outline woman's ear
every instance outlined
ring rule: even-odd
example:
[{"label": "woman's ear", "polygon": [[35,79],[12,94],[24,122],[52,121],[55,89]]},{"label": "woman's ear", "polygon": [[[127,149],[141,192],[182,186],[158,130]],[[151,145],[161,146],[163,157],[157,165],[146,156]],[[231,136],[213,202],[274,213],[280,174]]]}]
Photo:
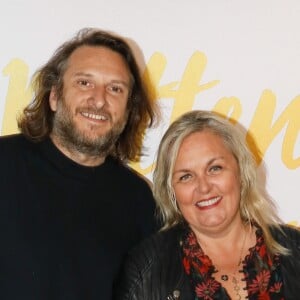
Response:
[{"label": "woman's ear", "polygon": [[55,112],[57,109],[57,101],[58,103],[57,91],[56,87],[52,86],[49,97],[49,103],[51,110]]}]

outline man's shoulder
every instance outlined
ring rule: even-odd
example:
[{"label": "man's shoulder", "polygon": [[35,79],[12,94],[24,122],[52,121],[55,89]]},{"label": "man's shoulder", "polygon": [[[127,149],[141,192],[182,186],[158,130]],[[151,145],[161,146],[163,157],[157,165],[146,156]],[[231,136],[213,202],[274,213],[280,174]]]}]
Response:
[{"label": "man's shoulder", "polygon": [[25,138],[22,134],[18,133],[14,134],[0,136],[0,143],[14,143],[19,141],[25,139]]},{"label": "man's shoulder", "polygon": [[7,154],[12,153],[13,153],[20,150],[27,145],[32,144],[21,134],[12,134],[10,135],[5,135],[0,137],[0,150],[2,154],[6,152]]},{"label": "man's shoulder", "polygon": [[136,184],[140,184],[143,186],[151,187],[151,181],[147,178],[141,174],[139,173],[128,164],[125,163],[117,160],[111,157],[108,157],[107,161],[107,165],[112,169],[115,178],[119,177],[120,179],[124,180],[128,183]]}]

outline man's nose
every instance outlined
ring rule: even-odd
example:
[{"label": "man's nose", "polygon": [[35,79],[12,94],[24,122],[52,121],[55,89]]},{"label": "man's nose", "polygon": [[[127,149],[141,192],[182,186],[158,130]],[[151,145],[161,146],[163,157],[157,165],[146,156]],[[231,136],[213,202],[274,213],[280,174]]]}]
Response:
[{"label": "man's nose", "polygon": [[106,96],[107,98],[106,92],[106,88],[103,86],[96,86],[91,92],[91,94],[88,100],[88,102],[89,104],[94,106],[97,108],[101,108],[105,105],[106,101]]}]

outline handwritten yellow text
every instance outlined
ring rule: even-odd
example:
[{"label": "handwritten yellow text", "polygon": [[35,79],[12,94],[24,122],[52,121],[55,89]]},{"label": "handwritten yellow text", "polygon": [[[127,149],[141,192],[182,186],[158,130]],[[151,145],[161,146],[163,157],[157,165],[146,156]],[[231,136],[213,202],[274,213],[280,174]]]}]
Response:
[{"label": "handwritten yellow text", "polygon": [[[297,96],[284,110],[277,120],[274,120],[274,114],[276,106],[276,97],[270,90],[263,91],[248,131],[246,138],[249,145],[256,157],[258,163],[260,163],[273,140],[286,125],[287,127],[282,146],[282,160],[288,169],[297,169],[300,165],[300,157],[294,158],[294,150],[300,129],[300,120],[299,116],[300,106],[300,96]],[[163,54],[159,53],[155,53],[147,64],[148,71],[152,78],[152,84],[154,84],[160,98],[174,98],[173,111],[171,117],[170,122],[186,111],[192,110],[197,94],[218,84],[219,80],[214,80],[208,83],[200,84],[207,62],[206,56],[200,52],[195,52],[190,59],[180,81],[161,86],[160,81],[166,68],[167,62]],[[216,101],[213,110],[229,117],[235,122],[238,122],[243,112],[241,101],[235,97],[224,97]],[[153,165],[142,167],[140,163],[135,163],[131,166],[142,174],[147,175],[153,170]],[[256,144],[254,149],[252,139]]]},{"label": "handwritten yellow text", "polygon": [[[252,149],[257,158],[257,162],[260,163],[272,142],[281,131],[285,129],[284,138],[282,144],[282,160],[288,169],[297,169],[300,165],[300,156],[297,157],[294,151],[297,141],[300,129],[300,120],[299,116],[300,106],[300,96],[296,96],[285,108],[279,116],[275,120],[276,96],[269,90],[263,90],[250,124],[246,138],[250,147],[252,138],[255,140],[257,149]],[[211,89],[220,83],[217,79],[202,84],[202,79],[207,63],[207,57],[201,52],[197,51],[193,53],[188,62],[180,80],[161,85],[161,81],[167,66],[167,60],[165,56],[158,52],[154,53],[148,62],[145,74],[145,80],[151,80],[151,85],[160,99],[173,99],[173,104],[171,116],[169,121],[171,122],[184,112],[192,110],[194,105],[196,96],[203,91]],[[17,133],[17,125],[15,120],[10,116],[14,116],[29,102],[32,97],[32,91],[30,86],[28,86],[28,67],[21,59],[14,59],[4,68],[3,72],[4,76],[9,76],[9,82],[1,134]],[[243,109],[241,101],[235,97],[224,97],[217,100],[212,110],[219,112],[231,118],[234,122],[238,122],[243,113]],[[132,164],[132,167],[142,174],[147,175],[153,170],[153,165],[142,167],[139,162]]]},{"label": "handwritten yellow text", "polygon": [[[6,98],[2,126],[2,134],[8,134],[17,132],[18,129],[17,126],[16,118],[19,113],[29,102],[32,96],[32,90],[30,84],[28,87],[28,78],[29,68],[22,60],[18,59],[14,59],[4,68],[3,73],[4,76],[9,76],[8,92]],[[16,116],[13,119],[12,116]]]}]

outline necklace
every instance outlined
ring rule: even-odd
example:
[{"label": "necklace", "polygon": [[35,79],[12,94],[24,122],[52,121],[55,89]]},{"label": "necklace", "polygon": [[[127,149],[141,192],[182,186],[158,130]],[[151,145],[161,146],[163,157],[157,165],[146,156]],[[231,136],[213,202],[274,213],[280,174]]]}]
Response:
[{"label": "necklace", "polygon": [[[245,231],[244,237],[243,241],[239,258],[238,262],[237,267],[233,274],[232,273],[232,278],[233,288],[236,294],[238,300],[242,299],[241,293],[241,288],[239,284],[240,280],[238,279],[236,275],[242,263],[242,258],[246,241],[248,231]],[[224,274],[220,276],[220,277],[222,281],[228,281],[229,279],[229,275],[225,274]]]},{"label": "necklace", "polygon": [[[245,231],[244,237],[240,253],[239,259],[237,264],[237,268],[234,273],[233,276],[233,281],[236,280],[237,280],[234,275],[235,275],[242,263],[242,257],[244,250],[247,234],[247,231]],[[222,274],[220,278],[224,281],[228,281],[229,277],[227,274]]]}]

